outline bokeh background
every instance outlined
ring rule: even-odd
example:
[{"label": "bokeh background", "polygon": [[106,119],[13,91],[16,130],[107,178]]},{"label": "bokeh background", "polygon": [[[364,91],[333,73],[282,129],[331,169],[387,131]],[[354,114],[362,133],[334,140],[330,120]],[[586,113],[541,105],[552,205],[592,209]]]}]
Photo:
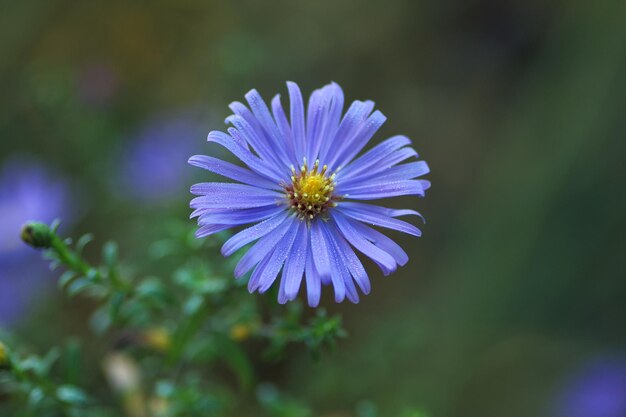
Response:
[{"label": "bokeh background", "polygon": [[319,415],[346,416],[375,405],[382,416],[395,415],[409,405],[423,410],[428,416],[499,417],[626,417],[626,205],[624,176],[626,148],[626,2],[614,1],[384,1],[140,1],[2,0],[0,11],[0,322],[25,338],[46,347],[81,331],[81,308],[58,295],[52,274],[37,254],[22,246],[17,235],[23,221],[63,218],[62,233],[74,235],[94,231],[98,241],[117,239],[126,258],[142,258],[151,242],[163,234],[164,219],[188,217],[188,186],[203,175],[185,164],[190,154],[222,152],[205,143],[207,131],[222,128],[228,104],[255,87],[267,98],[286,91],[285,80],[297,81],[306,93],[332,80],[343,86],[347,99],[373,99],[389,119],[375,140],[401,133],[413,138],[415,148],[430,165],[433,186],[426,199],[400,199],[396,205],[418,209],[427,219],[422,239],[412,240],[396,235],[411,256],[410,264],[386,279],[372,269],[374,291],[358,305],[335,305],[328,296],[322,302],[330,311],[343,313],[350,337],[316,363],[304,351],[296,351],[269,373],[279,387],[312,405]]}]

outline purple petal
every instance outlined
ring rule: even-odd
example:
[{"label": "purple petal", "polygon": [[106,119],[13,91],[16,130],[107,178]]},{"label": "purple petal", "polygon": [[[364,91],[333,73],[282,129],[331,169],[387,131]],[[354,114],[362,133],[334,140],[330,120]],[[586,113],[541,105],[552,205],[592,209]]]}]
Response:
[{"label": "purple petal", "polygon": [[279,201],[276,197],[265,196],[263,197],[258,196],[252,199],[241,196],[220,195],[209,196],[205,195],[193,198],[190,203],[190,208],[197,209],[201,209],[207,212],[213,210],[220,211],[242,209],[266,206],[276,206]]},{"label": "purple petal", "polygon": [[418,161],[395,166],[380,173],[365,173],[359,176],[354,177],[350,179],[342,179],[341,184],[342,189],[349,193],[352,186],[367,185],[368,183],[383,182],[394,182],[404,180],[408,180],[416,178],[426,174],[430,172],[428,165],[425,161]]},{"label": "purple petal", "polygon": [[359,130],[363,122],[371,110],[370,102],[354,101],[349,108],[339,126],[333,139],[331,140],[334,146],[330,147],[325,155],[320,154],[320,159],[324,161],[330,167],[334,169],[338,168],[336,158],[338,154],[343,148],[344,144],[350,140]]},{"label": "purple petal", "polygon": [[219,232],[233,227],[233,225],[229,224],[223,225],[225,224],[209,224],[211,225],[206,225],[199,227],[195,234],[195,238],[203,238]]},{"label": "purple petal", "polygon": [[310,97],[308,105],[307,118],[306,141],[307,149],[306,156],[309,161],[315,161],[318,155],[323,138],[321,136],[323,127],[323,123],[327,112],[327,107],[330,103],[330,99],[327,95],[328,90],[323,89],[315,90]]},{"label": "purple petal", "polygon": [[224,256],[229,256],[242,247],[264,236],[272,231],[287,219],[287,210],[277,215],[243,230],[233,236],[223,244],[221,251]]},{"label": "purple petal", "polygon": [[[361,200],[370,200],[386,198],[405,195],[417,195],[421,197],[425,196],[425,191],[424,184],[418,180],[406,180],[388,183],[384,182],[372,183],[366,185],[351,187],[347,198]],[[338,194],[346,194],[346,190],[341,189],[338,184],[337,191]]]},{"label": "purple petal", "polygon": [[203,155],[195,155],[190,158],[188,162],[191,165],[205,169],[214,173],[239,182],[259,187],[271,189],[281,189],[281,187],[275,182],[269,180],[249,170],[219,159]]},{"label": "purple petal", "polygon": [[306,145],[305,120],[304,111],[304,106],[301,92],[297,84],[292,82],[287,82],[290,100],[290,117],[293,135],[295,153],[298,160],[305,155]]},{"label": "purple petal", "polygon": [[324,127],[322,133],[321,147],[318,155],[326,155],[330,146],[334,143],[330,140],[325,140],[325,138],[334,138],[338,129],[343,109],[344,101],[344,97],[342,89],[334,82],[328,86],[330,90],[329,94],[331,97],[330,107],[329,107],[327,116],[324,121]]},{"label": "purple petal", "polygon": [[280,101],[280,95],[277,94],[272,100],[272,112],[284,141],[284,145],[286,149],[286,152],[292,164],[297,165],[299,161],[295,153],[293,133],[286,116],[282,105]]},{"label": "purple petal", "polygon": [[265,256],[258,264],[252,274],[249,281],[247,286],[250,293],[252,293],[257,290],[260,284],[260,280],[264,273],[266,268],[270,265],[270,256]]},{"label": "purple petal", "polygon": [[[421,232],[418,228],[407,222],[390,217],[394,212],[394,210],[384,208],[355,202],[342,202],[336,209],[349,217],[362,222],[373,225],[390,229],[396,230],[419,237],[421,236]],[[412,212],[407,214],[412,214],[417,212]]]},{"label": "purple petal", "polygon": [[322,227],[323,231],[323,235],[325,242],[325,246],[328,248],[331,268],[331,277],[335,295],[335,301],[339,303],[344,300],[346,293],[346,281],[353,281],[345,266],[337,255],[337,251],[334,244],[331,236],[329,236],[329,231],[327,227]]},{"label": "purple petal", "polygon": [[374,245],[357,231],[354,226],[355,222],[346,218],[339,213],[334,213],[333,217],[332,217],[339,229],[349,243],[362,253],[383,267],[383,272],[386,274],[396,269],[396,262],[391,255]]},{"label": "purple petal", "polygon": [[274,282],[283,265],[290,254],[293,245],[297,235],[298,229],[302,222],[294,221],[287,232],[278,243],[273,251],[268,265],[260,278],[259,292],[262,293],[266,292]]},{"label": "purple petal", "polygon": [[357,132],[348,140],[347,140],[342,144],[341,149],[338,153],[335,160],[337,165],[344,166],[348,164],[365,146],[386,120],[386,117],[379,111],[375,111],[361,126]]},{"label": "purple petal", "polygon": [[281,172],[274,167],[268,164],[254,155],[231,136],[223,132],[217,131],[211,131],[208,136],[208,141],[217,143],[223,146],[239,159],[252,170],[265,177],[272,180],[282,179],[283,175]]},{"label": "purple petal", "polygon": [[268,143],[279,161],[283,163],[285,167],[289,166],[290,162],[284,147],[284,139],[275,123],[269,110],[269,109],[259,93],[255,89],[251,89],[245,96],[254,114],[261,125],[266,136]]},{"label": "purple petal", "polygon": [[331,268],[329,256],[329,249],[322,234],[320,223],[319,219],[310,223],[310,243],[312,251],[314,264],[318,272],[323,283],[327,280],[330,281],[331,275]]},{"label": "purple petal", "polygon": [[408,147],[400,147],[410,143],[409,139],[403,136],[397,136],[387,140],[373,148],[341,170],[338,174],[338,179],[347,180],[364,174],[369,174],[381,172],[404,160],[413,156],[418,156],[417,152],[413,149]]},{"label": "purple petal", "polygon": [[238,225],[261,221],[274,216],[285,210],[284,206],[266,206],[264,207],[253,208],[233,211],[226,211],[202,214],[198,220],[199,225],[213,224]]},{"label": "purple petal", "polygon": [[234,273],[235,277],[239,278],[249,271],[253,267],[263,259],[267,257],[277,244],[283,237],[293,222],[288,220],[284,222],[275,228],[272,233],[268,233],[257,241],[244,255],[240,260],[235,268]]},{"label": "purple petal", "polygon": [[359,295],[353,280],[349,272],[347,271],[345,266],[339,266],[342,267],[345,286],[346,295],[349,301],[355,304],[359,303]]},{"label": "purple petal", "polygon": [[371,290],[371,285],[366,271],[352,248],[342,235],[340,231],[332,223],[328,223],[330,234],[343,264],[345,264],[359,286],[359,287],[364,294],[369,294]]},{"label": "purple petal", "polygon": [[276,199],[280,199],[284,195],[281,193],[276,191],[243,184],[216,182],[207,182],[205,183],[198,183],[191,186],[191,193],[195,195],[207,195],[213,197],[213,196],[224,195],[230,196],[236,199],[247,197],[251,199],[255,199],[258,197],[266,197]]},{"label": "purple petal", "polygon": [[353,223],[355,230],[382,250],[391,255],[400,266],[404,266],[408,261],[408,256],[404,250],[394,241],[383,234],[363,224],[357,223]]},{"label": "purple petal", "polygon": [[321,295],[321,282],[320,277],[318,273],[315,269],[311,247],[309,244],[309,246],[305,267],[305,274],[307,290],[307,297],[308,303],[310,307],[318,307]]},{"label": "purple petal", "polygon": [[276,143],[271,143],[267,140],[261,127],[256,128],[245,119],[238,115],[231,115],[224,120],[233,126],[241,136],[264,161],[272,165],[278,166],[283,165],[273,149],[277,148]]},{"label": "purple petal", "polygon": [[282,275],[281,286],[283,289],[284,300],[294,300],[299,290],[304,272],[307,255],[309,238],[308,233],[308,229],[305,222],[300,221],[299,223],[295,241],[291,250],[289,261],[285,263]]},{"label": "purple petal", "polygon": [[286,304],[289,300],[285,292],[286,279],[284,277],[284,268],[283,270],[283,275],[279,283],[279,290],[277,300],[279,304]]}]

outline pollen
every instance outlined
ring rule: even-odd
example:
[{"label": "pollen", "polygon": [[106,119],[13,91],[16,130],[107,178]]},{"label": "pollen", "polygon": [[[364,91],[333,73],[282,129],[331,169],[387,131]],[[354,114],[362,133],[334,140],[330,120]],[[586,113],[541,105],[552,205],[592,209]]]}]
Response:
[{"label": "pollen", "polygon": [[312,167],[309,167],[305,157],[303,164],[298,171],[293,165],[291,168],[291,184],[285,186],[286,195],[288,203],[292,210],[296,211],[299,217],[303,220],[311,220],[318,216],[325,216],[329,209],[334,206],[342,198],[334,194],[336,174],[327,175],[328,169],[327,165],[320,166],[319,160],[316,160]]}]

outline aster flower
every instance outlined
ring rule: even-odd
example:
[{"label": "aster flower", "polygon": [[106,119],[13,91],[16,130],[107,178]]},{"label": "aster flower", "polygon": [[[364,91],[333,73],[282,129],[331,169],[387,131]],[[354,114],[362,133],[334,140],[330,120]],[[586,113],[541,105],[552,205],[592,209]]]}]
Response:
[{"label": "aster flower", "polygon": [[299,88],[295,83],[287,82],[290,104],[289,120],[278,95],[273,98],[270,110],[256,90],[252,90],[245,96],[250,108],[237,101],[229,106],[234,113],[225,120],[231,125],[227,133],[216,131],[209,132],[208,141],[222,145],[248,167],[243,168],[210,156],[192,156],[189,163],[238,182],[236,183],[209,182],[192,185],[191,192],[198,197],[191,200],[192,217],[198,217],[198,238],[238,226],[254,223],[231,237],[222,247],[222,255],[229,256],[246,245],[255,242],[242,257],[234,271],[236,279],[253,270],[248,285],[249,292],[265,292],[272,286],[280,273],[278,301],[282,303],[295,299],[304,280],[310,307],[319,305],[322,285],[332,285],[337,303],[347,298],[355,304],[359,301],[357,287],[366,295],[371,289],[369,277],[354,249],[375,262],[386,276],[408,262],[408,256],[398,244],[371,226],[396,230],[418,237],[422,234],[416,226],[397,218],[409,215],[422,216],[414,210],[396,210],[362,202],[404,195],[424,196],[430,181],[415,179],[430,172],[426,162],[415,160],[418,155],[404,135],[391,137],[357,157],[387,118],[374,108],[373,101],[353,101],[342,118],[344,98],[341,88],[335,82],[313,92],[306,108]]}]

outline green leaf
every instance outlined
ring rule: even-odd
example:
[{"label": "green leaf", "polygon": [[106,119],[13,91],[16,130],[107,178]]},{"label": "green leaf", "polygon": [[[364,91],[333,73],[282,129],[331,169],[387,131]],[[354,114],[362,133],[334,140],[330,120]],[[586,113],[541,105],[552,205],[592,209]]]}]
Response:
[{"label": "green leaf", "polygon": [[87,233],[79,238],[77,242],[75,247],[75,251],[80,255],[82,252],[85,246],[92,241],[94,237],[92,233]]},{"label": "green leaf", "polygon": [[76,273],[74,271],[70,271],[68,270],[61,275],[58,281],[58,287],[63,290],[66,287],[77,277]]},{"label": "green leaf", "polygon": [[34,388],[29,392],[28,399],[28,403],[31,407],[35,408],[41,401],[44,397],[44,393],[42,389],[40,388]]},{"label": "green leaf", "polygon": [[125,297],[123,293],[119,292],[114,292],[111,297],[109,308],[109,314],[111,322],[116,322],[119,315],[120,308],[124,301]]},{"label": "green leaf", "polygon": [[103,261],[108,267],[113,268],[117,264],[118,260],[118,247],[116,243],[112,241],[104,243],[103,250]]},{"label": "green leaf", "polygon": [[56,392],[57,398],[61,401],[69,404],[78,405],[87,403],[88,398],[84,391],[77,387],[72,385],[63,385],[58,388]]},{"label": "green leaf", "polygon": [[199,295],[192,295],[186,302],[183,308],[184,315],[190,316],[194,315],[201,310],[204,305],[204,298]]},{"label": "green leaf", "polygon": [[72,297],[78,294],[93,285],[90,281],[84,278],[79,278],[75,280],[68,286],[66,293],[71,297]]}]

